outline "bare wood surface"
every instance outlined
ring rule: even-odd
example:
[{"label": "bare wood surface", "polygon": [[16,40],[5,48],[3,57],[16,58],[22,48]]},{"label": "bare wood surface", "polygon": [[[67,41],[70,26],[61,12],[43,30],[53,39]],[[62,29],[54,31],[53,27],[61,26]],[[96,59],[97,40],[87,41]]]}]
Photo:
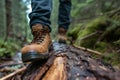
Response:
[{"label": "bare wood surface", "polygon": [[51,66],[49,70],[44,77],[43,80],[67,80],[67,74],[66,65],[66,61],[65,57],[57,57],[54,61],[53,65]]},{"label": "bare wood surface", "polygon": [[53,64],[55,57],[56,56],[52,55],[51,58],[49,58],[45,65],[43,65],[41,69],[39,71],[34,80],[38,80],[42,79],[43,75],[44,73],[45,75],[45,71],[46,73],[52,64]]}]

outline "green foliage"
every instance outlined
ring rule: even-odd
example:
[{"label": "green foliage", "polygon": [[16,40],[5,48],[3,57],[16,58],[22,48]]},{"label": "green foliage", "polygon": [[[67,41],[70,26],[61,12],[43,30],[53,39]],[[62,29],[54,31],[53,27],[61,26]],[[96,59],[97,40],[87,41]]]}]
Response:
[{"label": "green foliage", "polygon": [[103,52],[107,51],[108,45],[108,43],[102,41],[96,44],[95,45],[95,49],[100,52],[105,53]]},{"label": "green foliage", "polygon": [[120,46],[120,39],[116,41],[114,43],[115,46]]},{"label": "green foliage", "polygon": [[74,10],[72,12],[72,16],[77,18],[77,16],[82,10],[84,8],[94,1],[95,0],[87,0],[81,1],[75,0],[77,1],[73,1],[73,8]]},{"label": "green foliage", "polygon": [[89,40],[87,39],[81,40],[77,40],[75,44],[81,46],[83,46],[89,48],[93,48],[95,44],[97,36],[93,36],[95,37],[89,38]]},{"label": "green foliage", "polygon": [[103,17],[95,18],[97,19],[93,20],[86,24],[87,23],[83,24],[78,24],[75,28],[68,32],[68,36],[73,36],[76,40],[78,37],[78,39],[82,38],[87,35],[96,31],[100,31],[105,30],[105,29],[107,26],[107,19],[104,15]]},{"label": "green foliage", "polygon": [[[119,53],[120,39],[120,12],[116,12],[112,17],[109,17],[109,15],[106,15],[100,16],[94,19],[88,21],[84,23],[79,23],[81,24],[80,26],[73,29],[70,33],[71,36],[75,36],[77,33],[75,45],[79,46],[83,46],[87,48],[92,48],[90,49],[96,50],[104,54],[102,55],[105,55],[104,60],[105,61],[111,63],[113,65],[119,65],[120,63]],[[83,28],[81,30],[81,27],[85,27]],[[96,33],[97,32],[99,33]]]},{"label": "green foliage", "polygon": [[[96,46],[96,45],[98,46],[98,43],[97,43],[100,39],[100,41],[103,40],[106,44],[108,40],[108,42],[109,42],[113,42],[112,43],[119,39],[120,35],[119,30],[120,32],[120,27],[119,27],[120,25],[117,20],[116,22],[114,19],[111,19],[105,16],[101,16],[97,18],[86,23],[84,23],[75,28],[69,32],[69,36],[73,36],[73,39],[74,37],[77,41],[76,42],[77,45],[85,46],[84,47],[92,48]],[[85,38],[90,35],[93,34],[94,34],[94,35],[88,38]],[[100,46],[102,47],[104,46],[101,46],[99,43],[99,47]],[[106,50],[101,49],[104,51]]]},{"label": "green foliage", "polygon": [[[107,53],[103,59],[104,61],[109,63],[113,65],[117,65],[120,64],[120,56],[119,58],[120,54],[118,53],[109,53],[108,55]],[[120,67],[120,66],[119,65],[119,67]]]},{"label": "green foliage", "polygon": [[1,46],[0,51],[0,57],[7,56],[11,56],[15,54],[20,48],[20,46],[14,42],[15,41],[10,40],[6,42],[5,42],[1,40],[0,41],[0,48]]},{"label": "green foliage", "polygon": [[95,0],[86,0],[86,3],[90,3],[94,1]]},{"label": "green foliage", "polygon": [[27,4],[26,6],[27,2],[23,2],[22,0],[12,0],[12,18],[13,32],[15,36],[15,39],[17,35],[18,37],[20,35],[22,37],[27,37],[30,31],[29,27],[28,26],[27,13],[26,14],[27,8]]},{"label": "green foliage", "polygon": [[0,32],[0,38],[4,38],[5,36],[5,32],[6,22],[5,18],[6,20],[5,11],[6,13],[5,8],[5,0],[0,0],[0,17],[1,15],[0,22],[0,29],[1,27]]},{"label": "green foliage", "polygon": [[[25,43],[23,42],[26,42],[26,38],[29,37],[30,37],[30,29],[27,28],[29,28],[28,25],[27,16],[26,14],[28,13],[26,13],[28,2],[30,2],[30,0],[23,0],[25,1],[21,0],[0,0],[0,16],[2,16],[2,18],[0,18],[0,39],[1,37],[0,42],[0,57],[3,56],[10,56],[15,54],[15,52],[19,50],[21,45]],[[7,15],[5,14],[9,14],[9,18]],[[10,11],[6,9],[8,9],[9,7]],[[9,25],[8,23],[9,21]],[[8,4],[10,5],[7,5]]]},{"label": "green foliage", "polygon": [[78,34],[80,30],[81,28],[82,30],[82,24],[77,24],[77,27],[76,27],[70,31],[68,32],[68,36],[73,38],[75,41],[79,35]]},{"label": "green foliage", "polygon": [[[95,20],[91,21],[85,25],[84,25],[85,26],[84,29],[81,30],[79,30],[78,35],[79,35],[77,39],[78,41],[76,44],[78,44],[78,42],[79,42],[80,45],[84,46],[84,47],[88,47],[89,46],[90,47],[94,46],[95,43],[96,43],[96,40],[98,38],[99,35],[96,35],[91,38],[88,39],[83,39],[86,36],[97,31],[102,31],[105,30],[106,27],[107,27],[107,20],[106,17],[100,17],[95,19]],[[83,44],[86,43],[87,40],[87,44]],[[83,42],[81,40],[83,39]],[[88,45],[88,46],[87,45]]]},{"label": "green foliage", "polygon": [[100,17],[99,17],[95,19],[86,25],[86,29],[91,30],[89,31],[93,32],[97,30],[104,30],[107,26],[107,20],[106,16],[102,16]]},{"label": "green foliage", "polygon": [[[120,49],[119,50],[120,42],[120,8],[119,6],[120,0],[74,0],[73,3],[72,17],[73,23],[72,21],[72,26],[76,26],[75,27],[70,29],[68,33],[68,36],[72,36],[72,38],[77,41],[75,41],[75,45],[80,46],[82,46],[93,49],[94,50],[100,51],[100,52],[105,54],[108,53],[105,59],[104,60],[115,65],[118,64],[120,64],[120,59],[119,57],[120,55],[118,54]],[[97,32],[99,33],[96,33]]]}]

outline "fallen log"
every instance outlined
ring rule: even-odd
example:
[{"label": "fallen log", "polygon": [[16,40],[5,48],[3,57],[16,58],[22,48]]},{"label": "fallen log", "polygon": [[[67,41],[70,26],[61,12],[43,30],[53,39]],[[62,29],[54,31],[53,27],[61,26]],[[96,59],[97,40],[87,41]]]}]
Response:
[{"label": "fallen log", "polygon": [[[18,80],[120,80],[120,70],[113,68],[110,64],[106,63],[99,59],[96,59],[92,58],[90,54],[88,54],[84,51],[80,49],[73,46],[62,44],[57,43],[53,43],[53,50],[51,52],[52,54],[49,59],[41,61],[37,61],[30,64],[21,76],[22,77]],[[16,80],[14,75],[12,78],[6,80]]]},{"label": "fallen log", "polygon": [[24,80],[57,80],[55,79],[60,80],[66,80],[67,78],[66,67],[65,63],[67,62],[66,59],[66,53],[65,53],[67,49],[66,50],[66,45],[63,45],[63,43],[60,47],[58,43],[54,43],[53,46],[54,46],[54,50],[50,53],[54,54],[52,55],[51,56],[47,61],[45,60],[41,62],[41,61],[34,62],[30,65],[28,67],[24,74],[22,75],[21,79]]}]

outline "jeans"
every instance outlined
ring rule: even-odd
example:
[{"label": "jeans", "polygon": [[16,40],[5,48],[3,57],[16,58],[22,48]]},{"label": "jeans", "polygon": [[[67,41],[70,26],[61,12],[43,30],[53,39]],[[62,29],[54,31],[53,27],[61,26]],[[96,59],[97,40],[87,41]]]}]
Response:
[{"label": "jeans", "polygon": [[[30,21],[30,27],[31,27],[36,24],[41,24],[49,27],[51,31],[50,24],[51,24],[50,20],[50,17],[52,9],[52,0],[31,0],[32,11],[29,15]],[[71,0],[59,0],[60,4],[59,5],[58,23],[58,26],[59,28],[62,27],[67,30],[70,24],[70,20],[71,22],[70,18],[71,4]]]}]

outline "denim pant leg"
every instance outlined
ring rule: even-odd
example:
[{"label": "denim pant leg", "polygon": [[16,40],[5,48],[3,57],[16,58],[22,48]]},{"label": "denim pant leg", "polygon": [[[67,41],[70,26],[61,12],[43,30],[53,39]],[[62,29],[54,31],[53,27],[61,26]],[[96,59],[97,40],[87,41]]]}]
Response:
[{"label": "denim pant leg", "polygon": [[58,22],[59,29],[61,27],[62,27],[67,30],[69,26],[71,21],[70,18],[71,4],[72,6],[71,1],[72,0],[59,0],[60,3],[59,8]]},{"label": "denim pant leg", "polygon": [[40,24],[48,26],[50,28],[51,21],[50,23],[50,17],[52,9],[52,0],[31,0],[31,3],[32,11],[29,15],[30,21],[30,27],[32,27],[34,25],[39,23]]}]

